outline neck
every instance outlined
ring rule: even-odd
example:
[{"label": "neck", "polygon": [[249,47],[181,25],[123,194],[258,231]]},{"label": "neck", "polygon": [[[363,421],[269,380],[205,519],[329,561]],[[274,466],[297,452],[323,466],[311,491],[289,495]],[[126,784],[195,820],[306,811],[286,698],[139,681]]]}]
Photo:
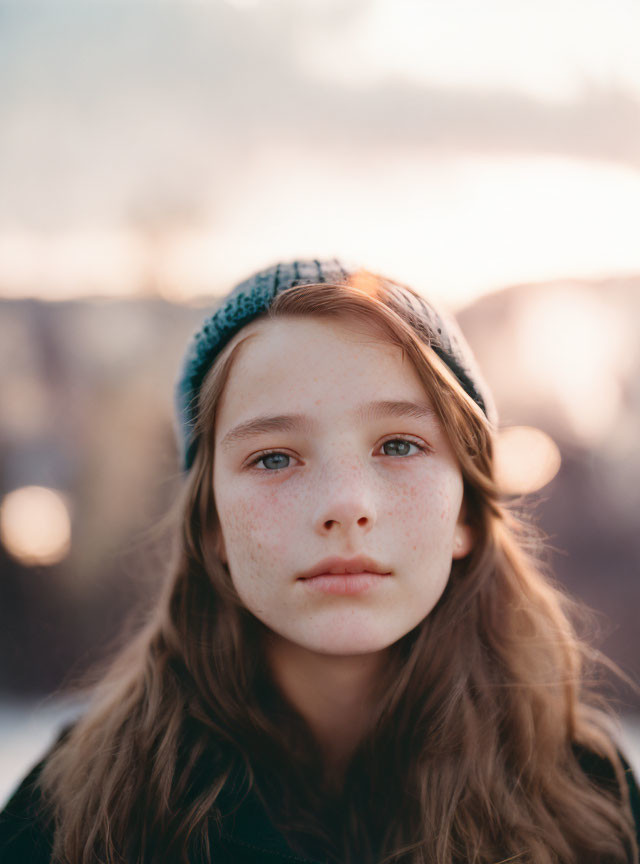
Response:
[{"label": "neck", "polygon": [[386,652],[343,656],[316,653],[270,634],[267,644],[267,656],[274,679],[288,701],[306,720],[323,753],[327,777],[339,781],[349,760],[370,724],[377,694],[377,684],[385,663]]}]

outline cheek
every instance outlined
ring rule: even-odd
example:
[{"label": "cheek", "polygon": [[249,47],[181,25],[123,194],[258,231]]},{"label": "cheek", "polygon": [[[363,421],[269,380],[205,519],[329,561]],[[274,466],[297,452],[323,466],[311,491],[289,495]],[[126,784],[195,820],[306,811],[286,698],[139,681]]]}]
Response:
[{"label": "cheek", "polygon": [[401,548],[405,550],[401,560],[411,600],[407,610],[412,620],[419,621],[430,613],[446,588],[451,570],[454,536],[462,495],[462,484],[458,485],[453,477],[454,482],[413,487],[407,496],[404,514],[404,529],[397,525],[403,542]]},{"label": "cheek", "polygon": [[259,490],[254,493],[222,498],[218,505],[218,512],[227,554],[231,565],[236,564],[262,566],[262,557],[268,555],[271,561],[275,561],[274,553],[281,558],[291,541],[292,535],[295,531],[295,514],[300,512],[294,496],[279,496],[274,492]]},{"label": "cheek", "polygon": [[462,499],[462,482],[458,483],[456,478],[440,478],[431,476],[420,482],[407,485],[399,493],[388,496],[386,507],[388,516],[393,522],[403,539],[410,541],[412,548],[427,543],[446,543],[454,531]]}]

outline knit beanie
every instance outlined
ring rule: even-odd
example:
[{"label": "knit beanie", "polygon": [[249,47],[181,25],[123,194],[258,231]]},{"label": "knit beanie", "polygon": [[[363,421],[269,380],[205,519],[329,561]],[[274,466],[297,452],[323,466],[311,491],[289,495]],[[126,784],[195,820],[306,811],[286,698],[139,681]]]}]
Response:
[{"label": "knit beanie", "polygon": [[193,463],[198,441],[194,434],[201,385],[218,354],[237,332],[254,319],[265,314],[276,295],[295,286],[323,283],[340,284],[352,283],[362,276],[381,280],[391,292],[389,305],[411,324],[423,342],[429,345],[453,373],[467,394],[475,401],[491,422],[495,422],[495,409],[490,392],[482,377],[472,353],[456,322],[412,289],[359,267],[349,266],[337,259],[323,260],[312,259],[278,263],[251,276],[234,287],[205,319],[188,344],[175,387],[175,427],[182,469],[188,471]]}]

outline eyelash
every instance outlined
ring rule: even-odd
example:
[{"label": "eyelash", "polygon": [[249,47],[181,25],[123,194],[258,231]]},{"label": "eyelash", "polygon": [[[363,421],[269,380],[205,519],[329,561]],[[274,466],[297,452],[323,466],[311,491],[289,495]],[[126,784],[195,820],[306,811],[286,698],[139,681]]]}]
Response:
[{"label": "eyelash", "polygon": [[[393,436],[381,442],[380,447],[383,447],[386,443],[393,442],[405,442],[416,446],[421,453],[426,454],[433,452],[431,447],[424,443],[402,436]],[[271,455],[283,455],[288,456],[290,455],[278,450],[262,451],[258,454],[249,462],[247,467],[252,468],[256,466],[261,461]],[[268,469],[265,468],[256,470],[272,473],[277,473],[285,468],[275,469]],[[398,456],[392,458],[406,459],[409,456]]]}]

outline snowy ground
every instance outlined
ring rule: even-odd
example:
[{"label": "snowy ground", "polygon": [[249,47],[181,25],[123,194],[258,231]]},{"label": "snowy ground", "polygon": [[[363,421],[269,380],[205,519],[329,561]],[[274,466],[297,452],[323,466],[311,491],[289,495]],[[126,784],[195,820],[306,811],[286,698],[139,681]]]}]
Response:
[{"label": "snowy ground", "polygon": [[[45,700],[27,703],[0,701],[0,808],[18,782],[45,751],[63,725],[81,712],[83,706],[76,704]],[[640,714],[623,717],[623,746],[637,777],[640,778]]]}]

